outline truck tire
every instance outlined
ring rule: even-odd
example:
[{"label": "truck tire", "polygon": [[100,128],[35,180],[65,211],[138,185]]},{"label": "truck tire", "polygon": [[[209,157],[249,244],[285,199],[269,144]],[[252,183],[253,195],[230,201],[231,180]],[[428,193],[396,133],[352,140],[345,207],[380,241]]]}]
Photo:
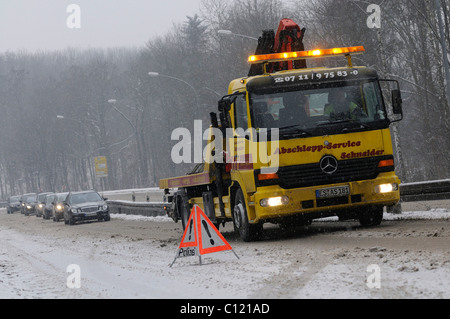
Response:
[{"label": "truck tire", "polygon": [[388,213],[393,214],[401,214],[402,212],[402,207],[400,202],[398,203],[390,206],[386,206],[386,209]]},{"label": "truck tire", "polygon": [[383,215],[384,211],[383,206],[373,206],[375,207],[371,207],[367,208],[359,218],[360,225],[363,226],[377,226],[381,224],[383,217]]},{"label": "truck tire", "polygon": [[233,212],[233,218],[234,226],[235,230],[243,241],[248,242],[256,240],[260,237],[262,230],[262,224],[251,224],[249,223],[245,200],[242,190],[238,189],[236,192],[235,197]]},{"label": "truck tire", "polygon": [[188,201],[189,201],[188,197],[185,191],[183,190],[179,190],[176,197],[177,203],[177,210],[182,223],[183,231],[186,228],[189,220],[190,214],[191,209]]}]

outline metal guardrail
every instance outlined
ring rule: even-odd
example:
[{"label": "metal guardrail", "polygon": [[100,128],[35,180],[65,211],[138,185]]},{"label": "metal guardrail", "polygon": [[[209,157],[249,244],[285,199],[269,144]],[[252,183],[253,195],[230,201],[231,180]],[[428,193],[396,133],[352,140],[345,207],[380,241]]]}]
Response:
[{"label": "metal guardrail", "polygon": [[161,203],[139,202],[117,201],[107,201],[108,207],[109,205],[109,210],[110,214],[118,214],[137,215],[153,217],[160,216],[166,216],[166,213],[164,209],[165,206],[169,204],[165,203]]},{"label": "metal guardrail", "polygon": [[[412,183],[405,183],[400,185],[401,202],[431,201],[434,200],[450,200],[450,179],[448,180],[442,180],[422,182]],[[108,201],[111,213],[118,213],[135,215],[154,216],[165,216],[166,214],[163,208],[169,203],[143,203],[123,201]],[[400,213],[401,209],[396,212]]]},{"label": "metal guardrail", "polygon": [[[409,183],[405,183],[400,185],[401,202],[433,201],[434,200],[450,200],[450,179],[445,180],[440,180],[423,182]],[[145,216],[167,216],[164,207],[169,203],[155,202],[136,202],[121,200],[107,200],[110,209],[110,213],[116,214],[140,215]]]},{"label": "metal guardrail", "polygon": [[450,200],[450,180],[438,180],[434,181],[411,183],[400,184],[400,190],[401,202],[429,201],[432,200]]}]

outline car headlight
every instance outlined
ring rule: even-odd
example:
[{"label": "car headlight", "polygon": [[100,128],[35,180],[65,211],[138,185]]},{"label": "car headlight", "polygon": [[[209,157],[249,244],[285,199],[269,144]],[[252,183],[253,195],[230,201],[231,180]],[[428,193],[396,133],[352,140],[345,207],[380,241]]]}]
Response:
[{"label": "car headlight", "polygon": [[43,204],[39,204],[38,206],[39,208],[43,208]]},{"label": "car headlight", "polygon": [[72,213],[77,213],[77,209],[73,208],[71,210]]},{"label": "car headlight", "polygon": [[63,206],[59,204],[57,204],[56,207],[57,210],[62,210],[63,208]]},{"label": "car headlight", "polygon": [[32,206],[31,205],[27,205],[26,208],[28,209],[32,209]]},{"label": "car headlight", "polygon": [[109,207],[105,204],[106,205],[103,205],[102,209],[105,210],[109,209],[107,208]]}]

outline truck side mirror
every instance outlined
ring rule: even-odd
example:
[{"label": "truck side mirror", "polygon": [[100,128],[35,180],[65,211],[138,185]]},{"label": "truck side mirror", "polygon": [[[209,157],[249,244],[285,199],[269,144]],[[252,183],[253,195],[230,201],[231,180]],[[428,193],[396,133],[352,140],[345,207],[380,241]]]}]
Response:
[{"label": "truck side mirror", "polygon": [[[381,83],[387,83],[389,88],[391,87],[391,83],[392,84],[396,87],[393,89],[389,89],[391,93],[392,103],[391,108],[392,106],[392,111],[393,115],[400,115],[395,118],[390,120],[391,123],[400,121],[403,119],[402,100],[399,82],[397,80],[387,79],[379,79],[380,84]],[[388,91],[389,90],[384,91],[387,93]]]},{"label": "truck side mirror", "polygon": [[391,91],[392,95],[392,101],[393,113],[395,114],[402,115],[403,117],[402,104],[402,99],[400,90],[393,90]]},{"label": "truck side mirror", "polygon": [[229,112],[231,108],[232,101],[229,99],[223,99],[218,102],[218,109],[220,113],[222,113]]},{"label": "truck side mirror", "polygon": [[223,130],[231,126],[231,124],[229,120],[229,111],[231,110],[231,106],[235,101],[237,96],[232,94],[233,95],[228,95],[223,97],[218,103],[219,117],[221,122],[221,126]]}]

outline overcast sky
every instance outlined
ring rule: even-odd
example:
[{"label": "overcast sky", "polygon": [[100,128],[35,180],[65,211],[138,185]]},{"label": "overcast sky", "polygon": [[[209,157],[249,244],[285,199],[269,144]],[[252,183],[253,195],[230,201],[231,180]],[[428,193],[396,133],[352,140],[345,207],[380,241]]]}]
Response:
[{"label": "overcast sky", "polygon": [[[138,47],[143,45],[154,36],[163,35],[172,28],[173,23],[181,23],[185,21],[187,15],[191,16],[199,12],[200,0],[43,0],[0,0],[0,52],[26,50],[30,52],[58,50],[68,47],[76,47],[85,48],[134,46]],[[68,6],[75,3],[80,10],[77,16],[77,11]]]}]

